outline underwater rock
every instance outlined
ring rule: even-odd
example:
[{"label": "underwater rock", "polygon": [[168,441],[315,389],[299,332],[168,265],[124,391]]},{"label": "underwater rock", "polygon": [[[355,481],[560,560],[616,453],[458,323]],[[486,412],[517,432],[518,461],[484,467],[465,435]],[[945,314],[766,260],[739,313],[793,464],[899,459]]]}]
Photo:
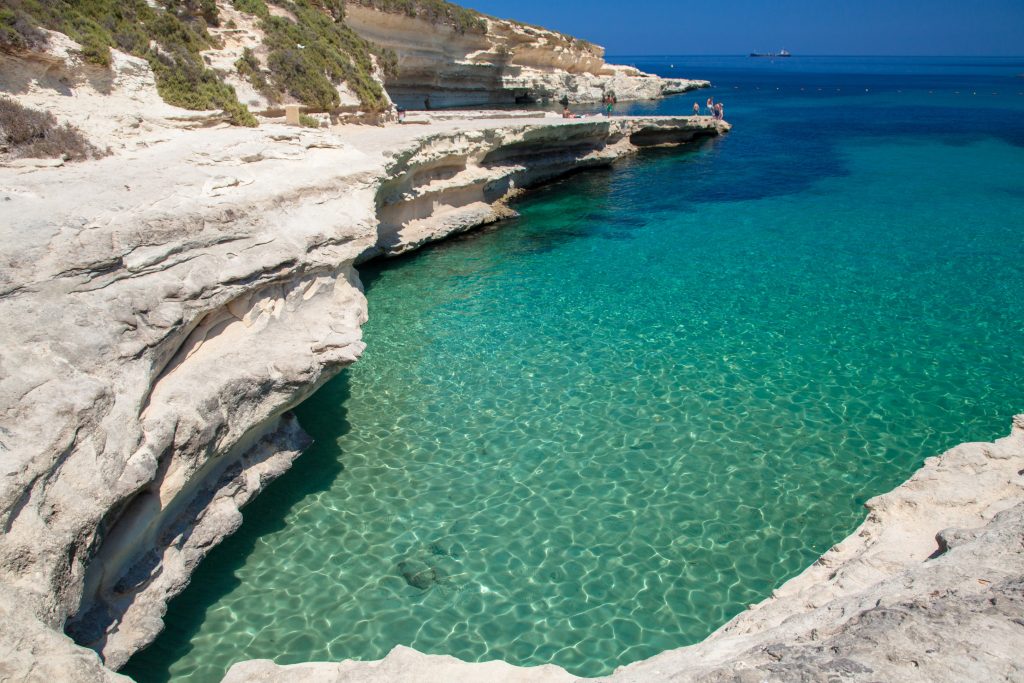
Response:
[{"label": "underwater rock", "polygon": [[435,542],[428,545],[428,550],[432,555],[442,557],[448,557],[453,559],[457,559],[464,553],[464,549],[462,545],[456,542]]},{"label": "underwater rock", "polygon": [[433,567],[423,562],[416,560],[404,560],[398,564],[398,570],[409,585],[422,590],[426,590],[436,583],[440,579],[437,570]]}]

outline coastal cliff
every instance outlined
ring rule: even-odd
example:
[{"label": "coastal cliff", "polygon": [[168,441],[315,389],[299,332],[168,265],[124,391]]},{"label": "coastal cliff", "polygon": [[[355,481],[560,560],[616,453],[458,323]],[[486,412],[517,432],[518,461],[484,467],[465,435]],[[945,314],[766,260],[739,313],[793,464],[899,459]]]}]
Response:
[{"label": "coastal cliff", "polygon": [[[33,3],[16,3],[0,17],[0,90],[20,94],[36,83],[67,94],[86,82],[101,93],[134,97],[151,92],[157,101],[249,127],[259,124],[254,114],[279,116],[288,104],[348,122],[382,122],[395,116],[395,104],[410,109],[466,105],[508,105],[531,102],[597,102],[612,94],[621,100],[651,99],[710,85],[705,80],[665,79],[629,67],[606,64],[600,47],[567,35],[510,21],[491,18],[440,0],[247,0],[243,2],[211,0],[201,3],[148,3],[143,0],[127,0],[117,13],[104,4],[66,4],[52,11]],[[123,107],[106,108],[117,115]]]},{"label": "coastal cliff", "polygon": [[[6,321],[0,353],[0,463],[0,678],[15,680],[128,680],[112,671],[160,632],[167,600],[181,591],[206,553],[241,524],[241,508],[298,457],[309,440],[289,411],[363,352],[360,328],[367,316],[357,265],[373,257],[395,255],[512,214],[506,202],[522,189],[578,169],[605,165],[645,147],[698,143],[730,128],[705,117],[559,119],[523,112],[424,117],[421,125],[300,129],[269,119],[258,129],[225,126],[223,112],[191,112],[166,104],[147,60],[114,50],[110,70],[81,62],[79,45],[54,32],[50,49],[64,56],[4,56],[1,89],[74,123],[114,156],[80,165],[22,158],[1,166],[0,312]],[[865,525],[766,601],[736,617],[705,642],[622,668],[613,681],[798,679],[1019,678],[1021,549],[1024,418],[1016,417],[1011,435],[995,444],[966,444],[933,461],[896,491],[871,501]],[[611,87],[619,98],[655,96],[686,86],[604,65],[599,49],[552,32],[487,19],[489,41],[473,51],[473,34],[429,24],[454,47],[421,30],[423,20],[360,6],[348,14],[354,30],[395,36],[389,46],[408,68],[388,84],[400,98],[420,98],[420,80],[442,87],[435,104],[544,98],[597,99]],[[503,664],[470,664],[400,648],[380,663],[312,664],[281,668],[267,662],[239,663],[227,680],[402,680],[572,680],[556,666],[522,669]],[[230,62],[251,41],[259,49],[261,26],[219,3],[235,25],[205,58]],[[339,100],[358,109],[359,97],[338,85]],[[936,656],[920,659],[921,643]]]},{"label": "coastal cliff", "polygon": [[603,48],[556,32],[511,21],[482,17],[483,29],[478,31],[461,31],[450,25],[435,25],[422,17],[383,11],[361,3],[349,3],[346,8],[346,21],[361,37],[394,51],[397,56],[397,71],[384,81],[389,94],[398,105],[412,109],[422,108],[428,95],[433,106],[504,105],[567,100],[571,103],[600,102],[606,94],[613,94],[620,100],[652,99],[709,86],[707,81],[663,78],[644,73],[632,67],[605,63]]},{"label": "coastal cliff", "polygon": [[[0,433],[4,477],[0,485],[0,608],[4,617],[0,643],[11,679],[48,678],[59,661],[66,678],[99,681],[157,635],[167,600],[183,589],[199,560],[242,521],[239,509],[288,466],[309,441],[288,411],[363,352],[359,329],[367,314],[355,264],[374,256],[395,254],[511,214],[504,202],[523,188],[576,169],[607,164],[647,146],[680,144],[720,135],[729,125],[706,117],[590,118],[575,121],[536,114],[454,117],[418,125],[309,130],[266,121],[258,130],[227,126],[181,129],[209,123],[155,100],[145,62],[114,53],[118,65],[109,93],[81,82],[76,122],[90,135],[118,144],[114,155],[82,165],[18,160],[0,170],[0,196],[5,208],[0,274],[0,310],[5,320],[0,398],[5,407]],[[59,100],[34,80],[25,100],[40,102]],[[124,106],[113,120],[82,114],[98,112],[104,100]],[[63,636],[62,631],[102,655],[104,664]],[[57,653],[40,662],[41,648]]]}]

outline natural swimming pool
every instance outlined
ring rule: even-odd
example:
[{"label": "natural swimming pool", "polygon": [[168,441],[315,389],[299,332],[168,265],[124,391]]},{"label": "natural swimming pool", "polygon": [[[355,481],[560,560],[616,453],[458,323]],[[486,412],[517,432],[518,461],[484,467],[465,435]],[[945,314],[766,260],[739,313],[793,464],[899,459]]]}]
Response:
[{"label": "natural swimming pool", "polygon": [[[380,658],[397,643],[474,660],[499,658],[525,665],[553,661],[580,675],[606,674],[615,666],[698,640],[804,567],[861,522],[863,500],[898,485],[926,457],[965,440],[988,440],[1006,433],[1011,413],[1024,409],[1024,270],[1019,253],[1024,231],[1024,95],[966,95],[970,86],[997,92],[1007,67],[861,63],[857,69],[818,63],[749,66],[722,61],[689,68],[714,79],[736,130],[725,139],[685,153],[651,152],[611,170],[584,174],[539,190],[517,206],[524,217],[397,261],[363,268],[370,305],[366,356],[297,411],[318,444],[247,510],[244,528],[212,553],[168,613],[168,631],[126,669],[139,680],[217,681],[234,661],[268,656],[282,662]],[[662,112],[687,111],[692,97],[658,103]]]}]

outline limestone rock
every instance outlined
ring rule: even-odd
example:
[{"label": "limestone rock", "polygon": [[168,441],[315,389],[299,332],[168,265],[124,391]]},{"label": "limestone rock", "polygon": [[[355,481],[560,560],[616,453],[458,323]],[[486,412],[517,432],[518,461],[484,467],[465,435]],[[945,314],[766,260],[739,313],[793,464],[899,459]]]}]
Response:
[{"label": "limestone rock", "polygon": [[190,111],[166,104],[157,92],[155,78],[146,60],[111,49],[111,66],[107,68],[86,63],[81,56],[81,46],[62,33],[47,30],[48,44],[46,50],[12,54],[0,51],[0,92],[16,97],[20,104],[53,113],[60,121],[72,121],[96,147],[115,150],[149,144],[152,140],[165,139],[167,130],[219,120],[219,113]]},{"label": "limestone rock", "polygon": [[547,101],[556,102],[565,97],[571,103],[600,102],[605,94],[614,93],[620,101],[652,99],[710,85],[707,81],[660,78],[627,66],[610,65],[604,62],[604,48],[552,31],[505,20],[486,18],[486,33],[459,32],[451,27],[401,13],[384,12],[356,3],[347,3],[346,22],[364,38],[395,51],[399,60],[397,77],[386,81],[387,90],[397,105],[410,109],[422,109],[428,94],[433,107],[466,105],[483,106]]},{"label": "limestone rock", "polygon": [[0,661],[28,637],[52,643],[55,653],[85,673],[97,660],[59,633],[65,629],[116,668],[160,631],[167,601],[183,589],[198,562],[241,522],[240,508],[287,467],[307,441],[288,411],[361,354],[365,303],[355,264],[375,255],[394,254],[507,215],[503,202],[523,186],[578,168],[609,163],[646,145],[645,131],[674,128],[679,141],[717,136],[729,126],[706,119],[551,119],[523,117],[430,121],[424,126],[357,127],[310,131],[269,124],[257,129],[215,127],[196,130],[164,129],[168,139],[157,142],[146,131],[122,130],[127,142],[110,157],[82,164],[31,170],[0,167],[0,194],[6,220],[0,223],[0,429],[0,597],[21,610],[0,626]]},{"label": "limestone rock", "polygon": [[558,667],[549,665],[528,668],[516,667],[501,661],[478,663],[467,663],[450,656],[438,655],[424,655],[399,644],[384,659],[376,662],[357,662],[349,660],[336,664],[301,664],[281,667],[268,660],[255,660],[237,664],[230,669],[222,683],[451,683],[455,682],[518,683],[568,683],[577,679]]}]

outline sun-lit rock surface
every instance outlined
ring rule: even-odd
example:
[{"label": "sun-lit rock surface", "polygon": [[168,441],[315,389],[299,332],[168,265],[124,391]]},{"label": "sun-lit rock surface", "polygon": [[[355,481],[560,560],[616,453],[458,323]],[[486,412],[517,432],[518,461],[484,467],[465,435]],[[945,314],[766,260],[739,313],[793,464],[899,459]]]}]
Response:
[{"label": "sun-lit rock surface", "polygon": [[[575,169],[609,163],[644,146],[681,143],[721,134],[729,126],[705,117],[569,119],[532,114],[443,117],[420,125],[358,126],[313,131],[270,122],[255,130],[220,125],[183,131],[173,109],[145,95],[146,65],[136,63],[138,73],[124,89],[115,84],[111,95],[124,109],[112,124],[89,124],[105,95],[86,82],[77,86],[82,129],[114,147],[114,155],[98,161],[54,167],[0,166],[0,200],[5,208],[0,249],[0,313],[6,322],[0,354],[0,457],[5,473],[0,485],[0,604],[12,605],[0,629],[0,660],[29,640],[59,643],[75,666],[97,667],[99,661],[58,633],[63,629],[99,652],[115,668],[160,631],[167,600],[182,590],[199,560],[241,522],[240,507],[291,464],[307,440],[287,411],[361,353],[360,325],[367,315],[355,263],[378,254],[396,254],[509,214],[504,202],[521,188]],[[32,103],[44,104],[64,96],[38,78],[23,88]]]},{"label": "sun-lit rock surface", "polygon": [[572,103],[599,102],[606,93],[614,93],[619,100],[652,99],[709,85],[707,81],[660,78],[627,66],[610,65],[605,62],[603,48],[559,33],[510,21],[487,18],[487,33],[461,33],[450,27],[403,14],[386,13],[355,3],[346,5],[346,22],[361,35],[398,53],[399,63],[398,76],[386,82],[389,94],[398,105],[412,109],[422,109],[427,95],[433,107],[461,105],[511,105],[519,102],[558,101],[565,97]]}]

